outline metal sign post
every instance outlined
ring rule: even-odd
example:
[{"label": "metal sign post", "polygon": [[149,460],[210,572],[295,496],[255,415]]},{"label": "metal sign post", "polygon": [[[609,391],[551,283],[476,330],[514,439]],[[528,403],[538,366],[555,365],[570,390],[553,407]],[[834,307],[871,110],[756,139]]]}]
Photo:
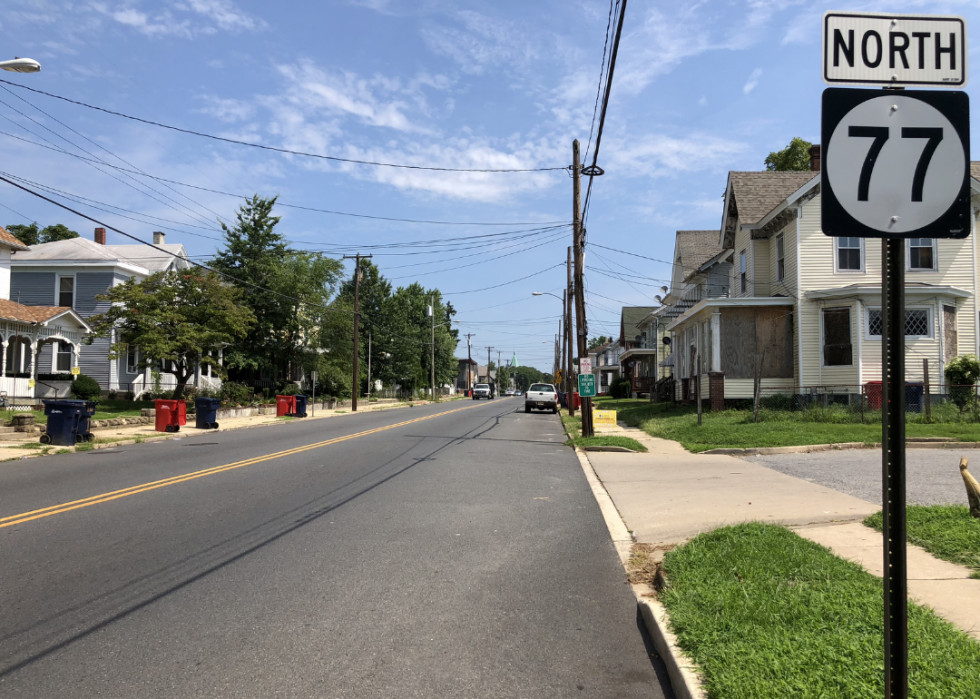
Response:
[{"label": "metal sign post", "polygon": [[969,170],[969,99],[964,92],[904,91],[904,85],[964,86],[967,78],[966,26],[962,18],[829,12],[824,17],[823,74],[825,82],[886,85],[886,91],[828,88],[823,95],[822,118],[823,168],[821,172],[821,217],[824,234],[837,237],[882,238],[882,494],[883,512],[884,678],[886,699],[908,699],[907,555],[906,551],[905,374],[905,240],[912,238],[966,238],[971,230]]}]

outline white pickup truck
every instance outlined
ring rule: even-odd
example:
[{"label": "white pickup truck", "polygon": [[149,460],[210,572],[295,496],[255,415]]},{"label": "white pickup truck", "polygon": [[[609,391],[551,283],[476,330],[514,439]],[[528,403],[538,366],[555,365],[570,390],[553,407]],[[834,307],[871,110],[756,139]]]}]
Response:
[{"label": "white pickup truck", "polygon": [[532,409],[536,409],[543,410],[550,409],[552,413],[558,413],[558,394],[554,386],[550,384],[536,383],[530,386],[525,395],[525,413],[530,413]]},{"label": "white pickup truck", "polygon": [[476,384],[473,389],[472,394],[473,400],[478,400],[481,398],[491,399],[491,390],[489,384]]}]

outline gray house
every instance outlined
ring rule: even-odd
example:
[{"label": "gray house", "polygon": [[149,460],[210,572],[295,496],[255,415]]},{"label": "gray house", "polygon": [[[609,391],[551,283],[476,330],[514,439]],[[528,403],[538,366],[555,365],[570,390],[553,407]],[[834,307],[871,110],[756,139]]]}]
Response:
[{"label": "gray house", "polygon": [[[105,229],[97,228],[93,240],[78,238],[35,245],[28,250],[17,250],[11,260],[10,299],[26,306],[69,307],[83,320],[108,309],[108,302],[96,300],[96,296],[132,277],[141,280],[156,272],[190,268],[184,245],[165,244],[164,233],[154,233],[154,244],[170,255],[146,245],[105,245]],[[105,391],[114,390],[122,392],[132,391],[137,394],[150,387],[150,372],[138,369],[139,349],[133,346],[125,359],[108,360],[108,349],[114,338],[97,338],[92,345],[80,345],[78,362],[81,372],[95,378]],[[38,372],[50,372],[57,363],[57,345],[38,354]]]}]

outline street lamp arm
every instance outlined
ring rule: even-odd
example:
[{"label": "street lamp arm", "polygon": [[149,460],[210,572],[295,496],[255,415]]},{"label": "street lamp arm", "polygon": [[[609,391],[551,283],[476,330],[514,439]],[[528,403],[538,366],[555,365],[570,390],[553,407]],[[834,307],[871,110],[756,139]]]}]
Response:
[{"label": "street lamp arm", "polygon": [[9,72],[28,73],[35,73],[41,71],[41,65],[35,60],[28,58],[16,58],[12,60],[0,61],[0,68]]}]

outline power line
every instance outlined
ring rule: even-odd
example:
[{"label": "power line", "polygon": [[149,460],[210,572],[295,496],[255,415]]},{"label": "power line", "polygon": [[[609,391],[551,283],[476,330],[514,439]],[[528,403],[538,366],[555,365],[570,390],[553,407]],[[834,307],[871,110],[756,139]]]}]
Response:
[{"label": "power line", "polygon": [[[566,221],[489,222],[432,220],[391,217],[347,212],[293,204],[277,201],[278,206],[317,213],[375,220],[420,224],[437,225],[505,226],[522,225],[571,224]],[[88,158],[55,146],[37,142],[0,130],[0,134],[31,145],[63,154],[87,162],[99,163],[121,172],[140,175],[161,182],[186,187],[202,191],[240,199],[247,199],[249,195],[238,194],[188,183],[153,175],[141,170],[130,169],[102,161]]]},{"label": "power line", "polygon": [[614,7],[618,5],[617,0],[610,0],[610,7],[607,19],[607,25],[604,37],[604,44],[597,91],[592,118],[588,143],[585,152],[585,159],[587,160],[592,141],[599,101],[602,93],[602,86],[606,71],[606,59],[612,16],[614,12]]},{"label": "power line", "polygon": [[528,279],[541,273],[560,266],[565,266],[564,262],[543,269],[526,276],[496,285],[484,288],[461,291],[447,292],[441,292],[445,295],[459,295],[495,289],[504,286],[522,281]]},{"label": "power line", "polygon": [[487,173],[521,173],[566,170],[567,166],[540,168],[487,169],[467,168],[452,168],[391,163],[351,159],[280,148],[257,143],[224,137],[174,126],[126,114],[65,97],[3,79],[0,79],[2,83],[72,104],[133,121],[203,138],[275,152],[344,163],[429,171]]}]

